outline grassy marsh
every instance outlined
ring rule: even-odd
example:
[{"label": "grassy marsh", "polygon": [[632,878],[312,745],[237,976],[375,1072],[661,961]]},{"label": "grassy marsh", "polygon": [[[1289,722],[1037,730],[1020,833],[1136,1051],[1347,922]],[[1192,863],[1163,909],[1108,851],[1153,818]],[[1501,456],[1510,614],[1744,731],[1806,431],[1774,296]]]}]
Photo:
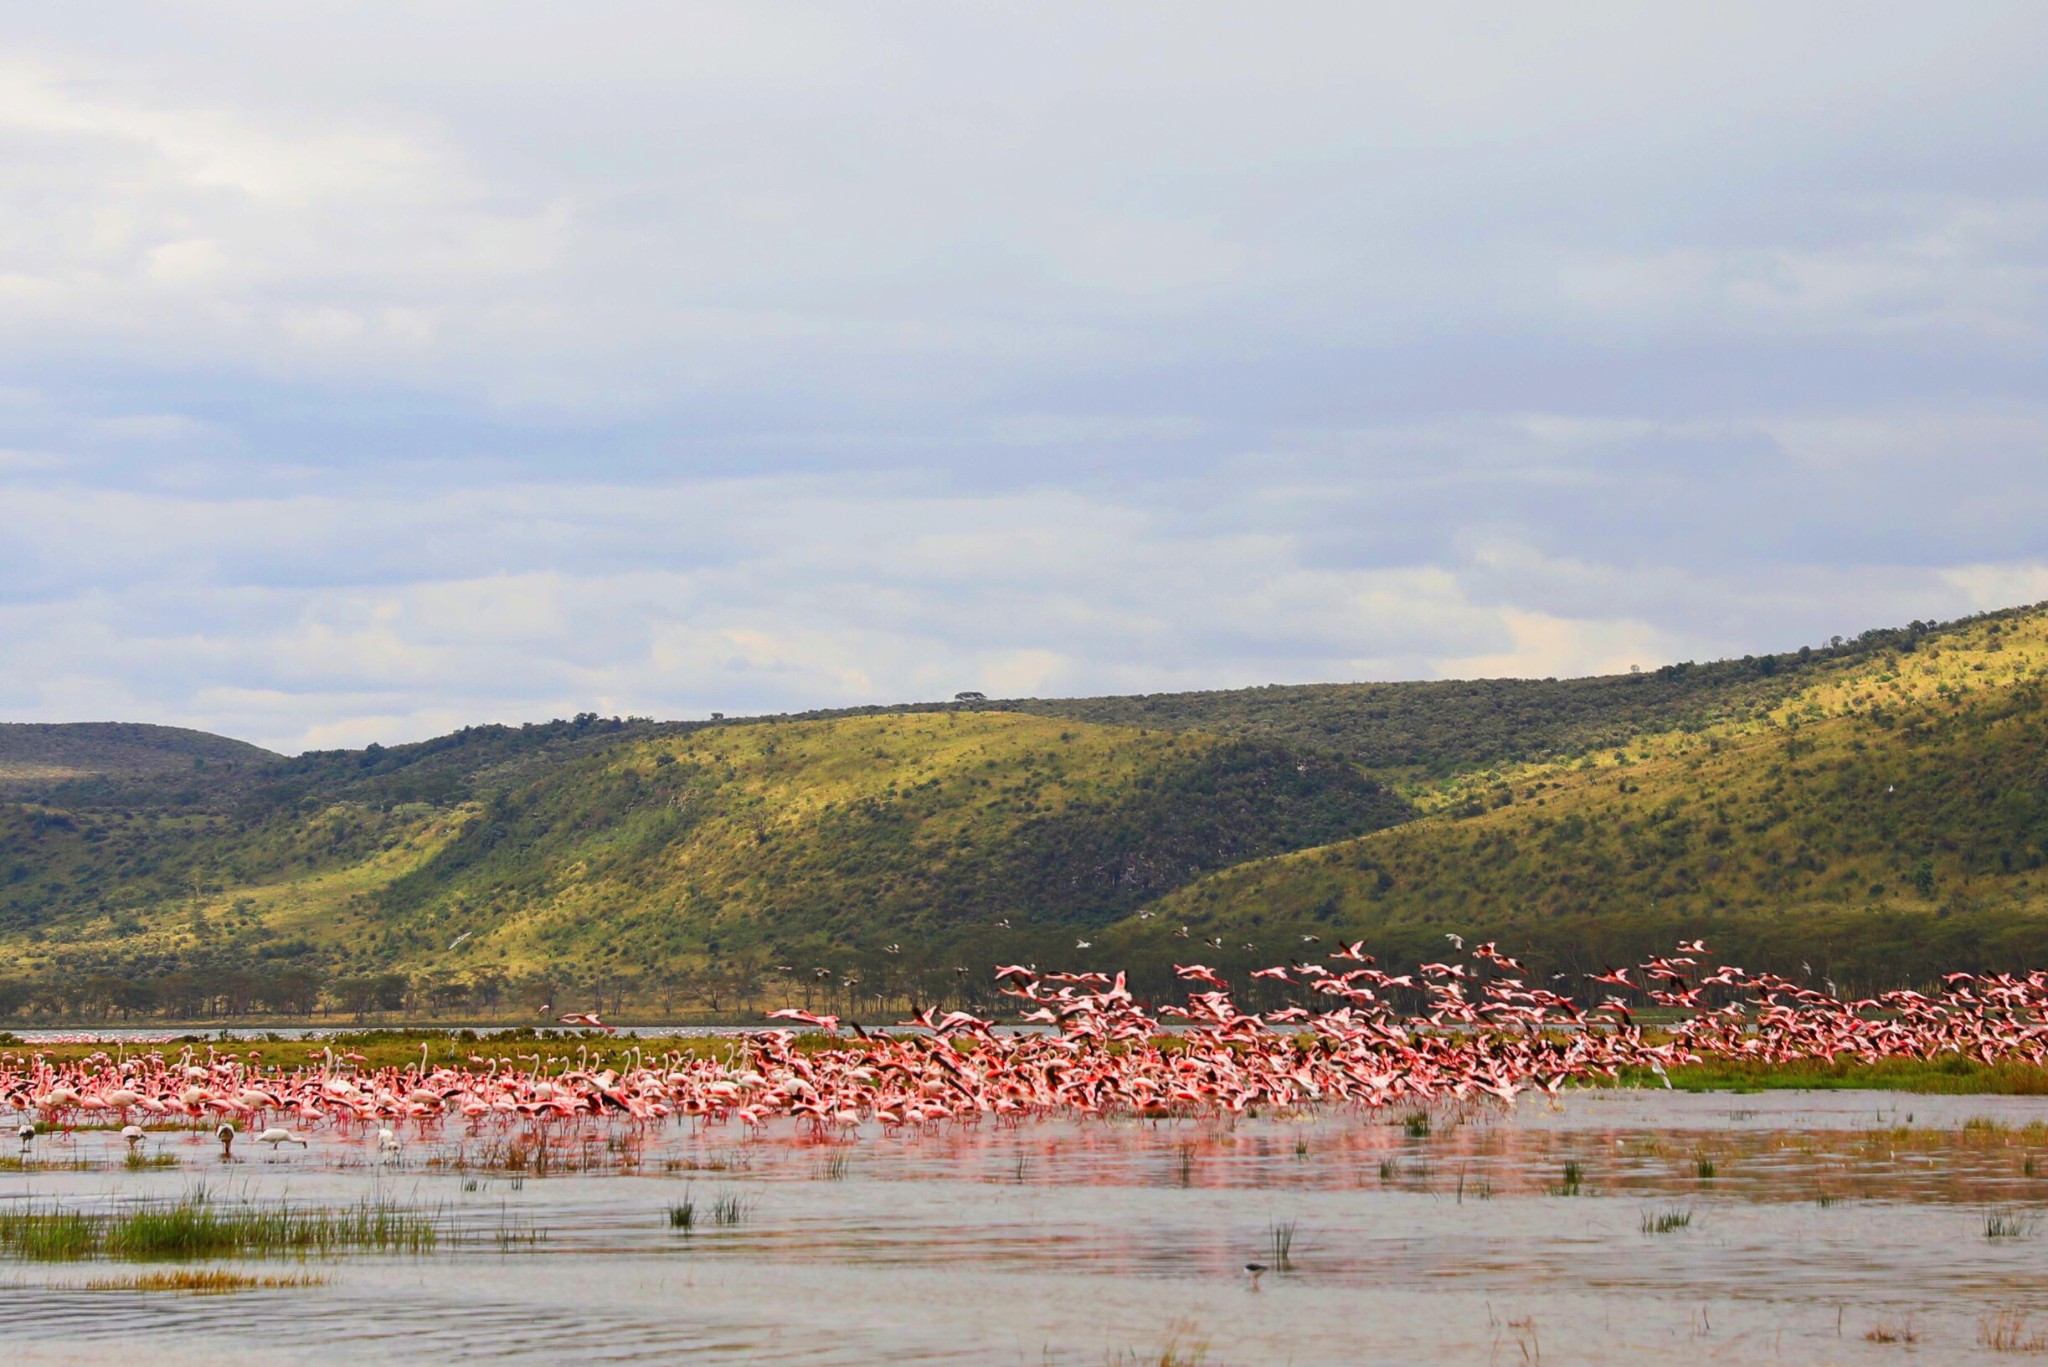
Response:
[{"label": "grassy marsh", "polygon": [[323,1257],[351,1251],[414,1253],[430,1252],[442,1238],[440,1224],[433,1216],[379,1201],[364,1201],[348,1208],[324,1209],[279,1203],[260,1207],[218,1205],[201,1190],[174,1201],[105,1212],[68,1209],[57,1205],[0,1211],[0,1253],[30,1261],[127,1260],[192,1260],[226,1257]]},{"label": "grassy marsh", "polygon": [[88,1291],[119,1291],[189,1295],[217,1295],[249,1290],[276,1290],[309,1288],[325,1284],[326,1278],[304,1274],[270,1275],[247,1274],[224,1269],[176,1269],[89,1280],[81,1288]]}]

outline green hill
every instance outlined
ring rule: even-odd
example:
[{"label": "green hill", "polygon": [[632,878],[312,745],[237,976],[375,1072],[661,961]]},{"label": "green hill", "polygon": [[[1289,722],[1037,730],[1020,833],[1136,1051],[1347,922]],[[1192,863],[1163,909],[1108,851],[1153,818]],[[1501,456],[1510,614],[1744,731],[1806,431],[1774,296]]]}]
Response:
[{"label": "green hill", "polygon": [[1513,943],[1557,968],[1593,968],[1700,934],[1739,961],[1826,973],[1867,985],[1918,979],[1942,967],[2005,966],[2048,959],[2048,614],[2035,611],[1983,619],[1900,647],[1830,660],[1804,673],[1801,687],[1748,717],[1643,734],[1575,761],[1503,765],[1441,784],[1427,796],[1423,820],[1327,847],[1231,868],[1165,898],[1147,922],[1124,925],[1108,938],[1135,955],[1168,949],[1160,925],[1189,926],[1192,938],[1221,938],[1232,949],[1264,937],[1268,946],[1329,930],[1370,936],[1397,962],[1442,954],[1448,934]]},{"label": "green hill", "polygon": [[[1247,858],[1315,845],[1412,817],[1409,806],[1347,764],[1254,741],[1101,727],[1003,714],[935,714],[667,731],[623,727],[514,781],[478,786],[520,758],[509,736],[482,737],[486,763],[431,769],[430,760],[466,747],[288,764],[235,815],[16,807],[0,826],[0,854],[21,875],[0,897],[0,932],[33,974],[128,979],[207,970],[518,975],[558,973],[672,983],[692,972],[756,974],[791,955],[865,965],[870,975],[933,971],[963,954],[977,962],[1029,935],[1055,946],[1208,872]],[[458,789],[446,805],[423,800],[398,780],[426,768]]]},{"label": "green hill", "polygon": [[[1914,650],[1941,629],[1917,620],[1905,627],[1876,629],[1818,647],[1705,663],[1681,662],[1627,674],[1565,679],[1508,679],[1281,685],[1232,690],[1069,699],[1008,699],[973,702],[968,707],[1135,727],[1192,730],[1249,737],[1338,754],[1379,776],[1423,788],[1474,768],[1572,758],[1622,745],[1641,735],[1743,722],[1769,711],[1816,680],[1889,654]],[[938,711],[950,705],[923,705],[802,714],[801,719]],[[2017,609],[1972,620],[1984,625],[2029,611]]]},{"label": "green hill", "polygon": [[0,795],[42,794],[65,785],[143,780],[172,781],[205,787],[239,773],[276,762],[281,757],[250,744],[195,730],[133,723],[0,723]]},{"label": "green hill", "polygon": [[523,992],[727,1010],[763,995],[836,994],[848,1004],[944,995],[999,958],[1068,967],[1129,964],[1146,990],[1164,991],[1176,958],[1241,970],[1338,935],[1368,938],[1394,963],[1439,955],[1449,935],[1503,939],[1551,970],[1599,967],[1698,933],[1750,964],[1884,986],[1947,967],[2010,968],[2048,956],[2047,610],[2032,608],[1880,632],[1802,652],[1584,680],[1303,686],[1133,698],[924,705],[710,724],[580,716],[543,725],[474,727],[418,744],[280,757],[203,733],[121,726],[0,728],[0,915],[0,1012],[230,1014],[249,1009],[493,1006]]}]

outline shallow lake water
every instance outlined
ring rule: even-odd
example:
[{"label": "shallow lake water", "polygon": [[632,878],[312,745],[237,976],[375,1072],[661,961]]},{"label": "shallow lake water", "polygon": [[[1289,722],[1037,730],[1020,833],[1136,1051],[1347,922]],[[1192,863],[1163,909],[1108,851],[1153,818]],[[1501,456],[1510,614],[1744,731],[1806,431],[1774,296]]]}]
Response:
[{"label": "shallow lake water", "polygon": [[[203,1135],[152,1133],[148,1149],[180,1160],[168,1171],[124,1171],[119,1138],[103,1131],[42,1138],[26,1171],[0,1173],[0,1208],[108,1207],[206,1188],[213,1199],[346,1205],[371,1196],[438,1212],[448,1234],[432,1254],[241,1265],[252,1271],[310,1272],[321,1284],[202,1297],[82,1289],[133,1265],[0,1262],[0,1338],[10,1362],[262,1363],[673,1360],[708,1364],[1157,1363],[1168,1349],[1211,1364],[2017,1361],[2028,1338],[2048,1354],[2048,1099],[1833,1092],[1744,1095],[1585,1091],[1515,1107],[1434,1112],[1427,1133],[1393,1112],[1175,1123],[1069,1122],[862,1134],[851,1143],[806,1143],[792,1127],[749,1139],[734,1126],[556,1126],[544,1147],[450,1125],[382,1157],[368,1135],[318,1131],[307,1151],[238,1144],[231,1162]],[[671,1227],[668,1206],[693,1202],[692,1228]]]}]

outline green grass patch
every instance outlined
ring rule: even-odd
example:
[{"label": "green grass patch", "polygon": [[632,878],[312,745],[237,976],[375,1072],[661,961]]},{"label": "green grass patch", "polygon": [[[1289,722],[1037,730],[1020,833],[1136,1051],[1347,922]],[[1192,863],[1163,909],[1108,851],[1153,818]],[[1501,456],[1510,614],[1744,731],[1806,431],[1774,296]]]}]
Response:
[{"label": "green grass patch", "polygon": [[1642,1217],[1641,1230],[1644,1234],[1667,1234],[1682,1231],[1692,1227],[1693,1213],[1688,1209],[1673,1209],[1665,1211],[1647,1213]]},{"label": "green grass patch", "polygon": [[[2048,1095],[2048,1068],[2021,1062],[1984,1063],[1958,1054],[1934,1060],[1892,1059],[1871,1063],[1845,1058],[1774,1063],[1716,1060],[1670,1069],[1669,1076],[1674,1089],[1695,1092],[1753,1092],[1773,1090],[1879,1090],[1958,1095]],[[1661,1086],[1647,1071],[1624,1070],[1618,1085]]]},{"label": "green grass patch", "polygon": [[386,1203],[368,1201],[336,1210],[282,1204],[259,1207],[224,1206],[201,1193],[193,1193],[177,1201],[111,1212],[93,1212],[52,1207],[0,1211],[0,1253],[29,1261],[126,1260],[194,1260],[231,1257],[323,1257],[351,1251],[418,1254],[433,1250],[442,1235],[435,1217]]},{"label": "green grass patch", "polygon": [[191,1295],[213,1295],[260,1289],[296,1289],[324,1285],[325,1278],[301,1274],[285,1275],[255,1275],[220,1269],[178,1269],[90,1280],[82,1288],[89,1291],[121,1291]]}]

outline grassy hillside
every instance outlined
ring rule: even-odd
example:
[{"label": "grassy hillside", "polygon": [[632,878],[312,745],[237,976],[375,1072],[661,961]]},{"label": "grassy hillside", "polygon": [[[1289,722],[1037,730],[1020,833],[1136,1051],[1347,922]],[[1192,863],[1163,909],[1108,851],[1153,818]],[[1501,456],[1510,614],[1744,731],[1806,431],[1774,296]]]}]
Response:
[{"label": "grassy hillside", "polygon": [[0,793],[13,794],[44,791],[60,784],[104,780],[120,781],[145,779],[203,783],[231,772],[251,769],[275,762],[281,757],[250,744],[195,730],[133,723],[0,723]]},{"label": "grassy hillside", "polygon": [[1406,804],[1346,765],[1248,741],[1100,727],[998,714],[937,714],[611,735],[608,744],[450,804],[390,800],[390,791],[378,759],[284,804],[236,815],[14,807],[0,822],[0,865],[20,875],[0,893],[0,940],[31,973],[152,979],[197,968],[365,974],[393,967],[432,978],[559,973],[670,982],[695,971],[754,975],[791,955],[870,965],[868,973],[931,971],[946,955],[992,953],[1015,933],[1073,937],[1207,872],[1240,860],[1326,842],[1412,816]]},{"label": "grassy hillside", "polygon": [[1370,935],[1397,959],[1440,955],[1450,932],[1533,948],[1554,967],[1591,968],[1701,933],[1738,959],[1872,983],[1910,979],[1941,967],[2039,962],[2048,957],[2048,614],[2035,610],[1976,621],[1901,648],[1828,661],[1806,672],[1802,687],[1748,717],[1645,734],[1577,761],[1503,765],[1437,786],[1423,803],[1433,812],[1418,822],[1328,847],[1231,868],[1164,899],[1155,918],[1118,928],[1117,943],[1150,953],[1168,947],[1160,925],[1189,925],[1193,939],[1221,936],[1234,954],[1248,940],[1269,950],[1320,930]]},{"label": "grassy hillside", "polygon": [[2048,959],[2047,610],[2025,608],[1937,628],[1923,623],[1793,654],[1587,680],[1321,686],[1138,698],[894,708],[753,722],[667,723],[586,715],[543,725],[473,727],[420,744],[277,758],[220,738],[147,727],[4,728],[17,782],[0,805],[0,1010],[234,1012],[249,1007],[493,1004],[520,982],[541,1002],[564,990],[726,1008],[757,994],[932,997],[998,958],[1069,967],[1129,963],[1157,991],[1175,958],[1246,967],[1304,949],[1302,936],[1367,935],[1395,961],[1439,955],[1447,934],[1501,938],[1556,968],[1595,968],[1698,933],[1757,965],[1882,986],[1951,966],[2006,967]]},{"label": "grassy hillside", "polygon": [[1016,700],[987,704],[1009,710],[1117,725],[1194,729],[1263,739],[1338,753],[1376,774],[1426,786],[1475,768],[1578,757],[1629,743],[1638,736],[1748,722],[1822,679],[1898,651],[1912,651],[1940,628],[1916,621],[1906,627],[1876,629],[1820,647],[1706,663],[1672,663],[1628,674],[1570,679],[1519,679],[1291,685],[1220,691],[1076,699]]}]

